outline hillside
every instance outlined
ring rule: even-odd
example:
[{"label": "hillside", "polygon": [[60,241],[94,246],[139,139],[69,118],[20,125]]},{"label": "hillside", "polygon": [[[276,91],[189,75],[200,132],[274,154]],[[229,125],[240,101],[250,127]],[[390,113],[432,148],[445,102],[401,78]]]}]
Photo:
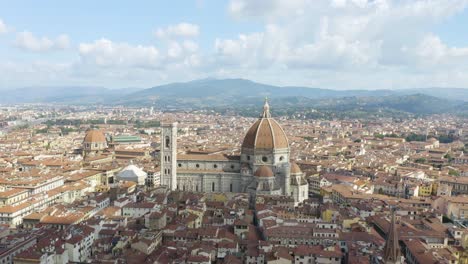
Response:
[{"label": "hillside", "polygon": [[278,114],[292,114],[319,111],[323,114],[339,116],[346,114],[350,116],[357,116],[376,113],[430,114],[443,113],[468,114],[468,89],[446,88],[429,88],[398,90],[338,90],[302,87],[285,87],[262,84],[243,79],[204,79],[183,83],[173,83],[145,89],[123,89],[115,90],[98,87],[32,87],[14,90],[6,91],[0,99],[0,103],[42,103],[123,105],[130,106],[154,106],[161,109],[214,109],[218,111],[233,111],[248,115],[261,105],[265,97],[269,97]]}]

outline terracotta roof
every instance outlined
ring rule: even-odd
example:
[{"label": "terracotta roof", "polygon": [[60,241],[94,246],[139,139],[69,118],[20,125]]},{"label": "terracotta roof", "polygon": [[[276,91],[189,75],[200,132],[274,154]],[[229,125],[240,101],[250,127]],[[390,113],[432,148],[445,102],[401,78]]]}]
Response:
[{"label": "terracotta roof", "polygon": [[291,163],[290,173],[293,174],[297,174],[302,173],[302,172],[299,166],[294,162]]},{"label": "terracotta roof", "polygon": [[265,109],[261,118],[256,121],[250,128],[247,133],[242,144],[242,148],[263,149],[288,148],[289,146],[288,140],[286,134],[276,120],[270,117],[269,111],[269,107]]},{"label": "terracotta roof", "polygon": [[273,177],[274,175],[272,170],[267,166],[263,165],[264,166],[260,166],[256,171],[254,175],[258,177]]},{"label": "terracotta roof", "polygon": [[84,141],[86,143],[99,143],[106,142],[106,139],[103,132],[99,130],[89,130],[86,134]]},{"label": "terracotta roof", "polygon": [[177,160],[184,160],[205,161],[236,161],[240,160],[240,156],[236,156],[221,154],[214,154],[210,155],[204,154],[180,154],[178,155],[177,156]]}]

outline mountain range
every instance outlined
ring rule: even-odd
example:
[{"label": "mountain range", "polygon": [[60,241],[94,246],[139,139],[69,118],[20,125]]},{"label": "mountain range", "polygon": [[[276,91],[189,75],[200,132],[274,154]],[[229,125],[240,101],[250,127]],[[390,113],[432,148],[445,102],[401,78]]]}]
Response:
[{"label": "mountain range", "polygon": [[412,113],[423,114],[443,113],[447,112],[456,113],[468,113],[468,89],[458,88],[424,88],[393,90],[337,90],[307,87],[266,85],[243,79],[203,79],[192,81],[166,84],[146,89],[129,88],[125,89],[109,89],[102,87],[29,87],[5,91],[0,99],[0,104],[37,103],[87,104],[121,105],[134,106],[152,106],[169,109],[183,109],[214,108],[240,106],[252,106],[260,104],[266,96],[278,107],[310,107],[320,109],[332,109],[346,111],[353,109],[390,109]]}]

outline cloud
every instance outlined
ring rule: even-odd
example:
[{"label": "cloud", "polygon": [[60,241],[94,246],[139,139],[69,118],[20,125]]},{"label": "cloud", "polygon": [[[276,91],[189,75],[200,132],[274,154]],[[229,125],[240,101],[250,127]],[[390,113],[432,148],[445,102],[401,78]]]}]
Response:
[{"label": "cloud", "polygon": [[228,9],[229,13],[235,17],[240,18],[249,18],[256,17],[266,19],[285,17],[290,17],[300,15],[323,14],[323,12],[328,12],[331,8],[341,12],[346,12],[353,11],[355,15],[360,13],[364,13],[377,9],[398,10],[399,16],[420,16],[436,18],[442,18],[450,16],[462,10],[468,5],[468,1],[464,0],[363,0],[270,0],[231,0]]},{"label": "cloud", "polygon": [[158,67],[161,63],[161,55],[159,50],[155,46],[132,45],[125,43],[116,43],[104,38],[103,38],[90,43],[83,43],[79,44],[79,53],[81,60],[85,63],[94,64],[98,66],[108,67],[115,66],[134,67],[151,68]]},{"label": "cloud", "polygon": [[142,45],[133,45],[126,43],[122,43],[114,42],[108,39],[103,38],[90,43],[81,43],[78,48],[81,62],[85,64],[108,68],[130,68],[134,67],[144,69],[163,70],[182,65],[191,66],[195,66],[199,64],[198,45],[196,42],[188,40],[182,41],[170,41],[165,48],[150,45],[146,46]]},{"label": "cloud", "polygon": [[0,34],[3,34],[8,32],[9,31],[8,28],[5,23],[4,23],[2,19],[0,19]]},{"label": "cloud", "polygon": [[443,43],[441,39],[437,36],[433,34],[429,34],[424,37],[416,47],[412,53],[414,53],[418,59],[420,65],[437,66],[455,66],[462,65],[466,66],[466,61],[468,58],[468,47],[450,47]]},{"label": "cloud", "polygon": [[35,52],[42,52],[56,50],[62,50],[67,49],[70,45],[70,41],[68,36],[63,34],[58,36],[55,40],[44,37],[38,37],[34,36],[31,32],[25,31],[17,34],[15,42],[15,46],[24,50]]},{"label": "cloud", "polygon": [[[157,38],[155,43],[142,45],[122,41],[118,42],[104,38],[81,43],[76,51],[79,59],[69,68],[46,66],[60,71],[66,71],[78,81],[87,80],[104,85],[118,86],[138,84],[145,86],[159,83],[207,77],[241,77],[263,82],[284,85],[303,85],[333,88],[395,88],[431,86],[465,86],[468,81],[468,45],[451,45],[449,40],[434,33],[447,19],[455,19],[460,12],[467,12],[468,0],[230,0],[225,10],[232,19],[231,23],[242,23],[239,27],[235,25],[231,28],[245,28],[245,25],[255,25],[254,29],[232,33],[224,32],[217,37],[197,42],[201,34],[199,25],[183,22],[157,28],[154,33]],[[65,34],[55,38],[37,37],[27,31],[17,35],[17,46],[34,51],[48,51],[70,47],[70,42]],[[200,46],[201,43],[212,43],[208,46]]]},{"label": "cloud", "polygon": [[[247,21],[263,22],[266,27],[263,31],[245,34],[239,34],[238,38],[217,38],[214,43],[216,60],[224,72],[239,72],[237,68],[245,68],[259,76],[295,76],[299,73],[304,74],[304,82],[322,86],[317,80],[326,86],[335,82],[331,87],[344,86],[343,88],[358,87],[363,84],[367,87],[374,84],[369,76],[378,74],[381,78],[390,80],[396,76],[403,78],[410,78],[416,82],[421,81],[423,77],[410,76],[431,72],[432,76],[444,76],[453,74],[442,74],[445,70],[442,65],[450,66],[457,69],[460,76],[461,69],[467,70],[466,57],[467,47],[449,47],[437,36],[427,32],[437,24],[465,10],[468,5],[468,0],[332,0],[231,0],[227,11],[235,18]],[[335,76],[347,76],[346,80],[334,77],[330,81],[313,75],[314,70],[324,76],[327,70]],[[385,84],[393,88],[397,80]],[[467,78],[458,76],[459,80]],[[290,77],[296,81],[300,78]],[[379,85],[386,82],[379,81]],[[407,85],[402,81],[403,87]]]},{"label": "cloud", "polygon": [[180,24],[172,25],[167,26],[169,27],[163,28],[158,28],[155,32],[156,37],[161,38],[172,38],[177,37],[190,38],[197,37],[199,34],[199,26],[195,24],[185,23],[178,23]]},{"label": "cloud", "polygon": [[255,17],[272,18],[276,18],[289,15],[296,15],[303,14],[303,9],[309,2],[318,1],[318,0],[251,0],[231,0],[228,7],[230,14],[237,18],[249,18]]}]

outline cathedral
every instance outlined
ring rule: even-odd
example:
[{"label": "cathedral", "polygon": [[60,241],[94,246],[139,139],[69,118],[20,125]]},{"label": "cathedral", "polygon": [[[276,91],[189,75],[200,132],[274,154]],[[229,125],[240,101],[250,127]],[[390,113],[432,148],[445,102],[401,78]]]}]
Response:
[{"label": "cathedral", "polygon": [[161,144],[160,155],[161,183],[173,190],[179,190],[199,192],[219,192],[248,193],[252,195],[283,195],[292,196],[297,204],[308,198],[308,183],[298,165],[290,160],[290,148],[287,136],[276,120],[271,117],[269,104],[266,100],[262,112],[259,118],[250,128],[246,134],[242,143],[240,156],[195,154],[182,155],[177,153],[177,123],[161,123]]}]

